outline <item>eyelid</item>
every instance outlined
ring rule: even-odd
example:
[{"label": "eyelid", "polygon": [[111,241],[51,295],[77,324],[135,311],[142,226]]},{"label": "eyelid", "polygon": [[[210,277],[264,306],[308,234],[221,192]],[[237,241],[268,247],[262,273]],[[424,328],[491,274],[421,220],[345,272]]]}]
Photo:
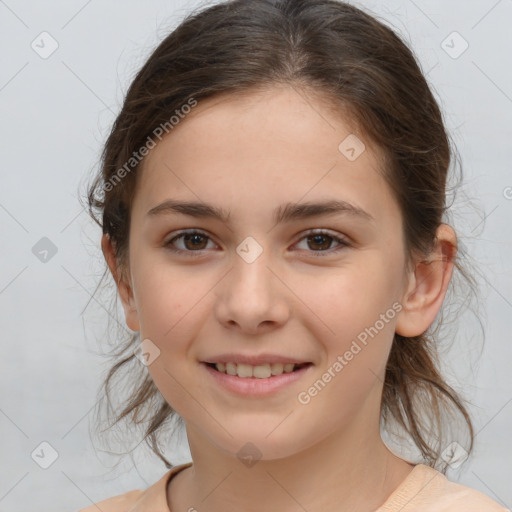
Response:
[{"label": "eyelid", "polygon": [[171,243],[175,240],[180,238],[185,235],[200,235],[206,238],[214,243],[218,245],[213,239],[207,232],[197,228],[190,228],[177,231],[166,241],[164,241],[163,246],[167,249],[175,253],[182,254],[186,254],[192,257],[198,257],[203,255],[205,249],[194,251],[179,249],[172,247]]},{"label": "eyelid", "polygon": [[338,245],[332,249],[330,249],[323,251],[316,251],[312,250],[306,252],[315,257],[326,257],[329,255],[337,254],[341,250],[352,246],[351,241],[344,235],[342,235],[325,228],[313,228],[300,234],[300,237],[294,245],[298,243],[309,236],[318,235],[325,235],[331,238],[336,241]]},{"label": "eyelid", "polygon": [[300,234],[300,238],[298,238],[299,241],[303,239],[304,237],[317,234],[324,234],[344,242],[349,243],[349,238],[346,236],[332,230],[324,228],[312,228]]}]

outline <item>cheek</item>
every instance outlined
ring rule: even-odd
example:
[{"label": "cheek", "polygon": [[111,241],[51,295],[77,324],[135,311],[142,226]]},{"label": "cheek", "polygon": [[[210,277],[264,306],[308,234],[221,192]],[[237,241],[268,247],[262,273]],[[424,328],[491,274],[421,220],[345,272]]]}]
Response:
[{"label": "cheek", "polygon": [[[382,374],[393,338],[397,312],[393,307],[396,287],[391,276],[377,265],[373,267],[367,265],[361,268],[352,267],[319,285],[318,280],[308,288],[308,300],[306,304],[315,314],[309,313],[310,323],[309,327],[322,342],[327,358],[322,364],[327,369],[340,357],[342,361],[344,378],[354,381],[375,378],[375,374]],[[349,367],[364,368],[364,372],[358,371],[346,371]]]},{"label": "cheek", "polygon": [[191,344],[197,336],[198,326],[198,317],[205,313],[204,308],[207,301],[201,299],[204,295],[204,286],[186,274],[178,271],[167,264],[155,264],[139,274],[137,294],[142,306],[141,337],[148,338],[155,344],[159,351],[159,355],[147,368],[155,385],[172,408],[185,418],[189,414],[191,393],[197,395],[193,388],[198,384],[191,379],[191,367],[185,363]]},{"label": "cheek", "polygon": [[358,267],[354,265],[349,268],[344,268],[336,275],[331,274],[324,280],[315,277],[302,285],[302,296],[305,297],[304,303],[324,322],[327,329],[334,335],[349,334],[353,335],[374,323],[392,304],[396,295],[393,279],[385,269],[368,265],[362,265]]},{"label": "cheek", "polygon": [[141,323],[141,335],[148,337],[155,336],[164,340],[170,337],[185,326],[187,317],[194,315],[195,309],[204,295],[204,291],[207,284],[203,276],[202,280],[197,271],[172,266],[167,262],[154,259],[150,261],[141,260],[134,277],[135,285],[134,290]]}]

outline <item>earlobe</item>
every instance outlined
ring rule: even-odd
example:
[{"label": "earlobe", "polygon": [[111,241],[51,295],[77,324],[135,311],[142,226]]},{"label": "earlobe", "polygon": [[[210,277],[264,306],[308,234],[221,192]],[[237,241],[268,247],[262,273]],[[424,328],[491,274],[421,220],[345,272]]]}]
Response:
[{"label": "earlobe", "polygon": [[116,284],[125,314],[126,324],[133,331],[139,331],[140,327],[138,315],[132,290],[131,284],[126,282],[119,273],[114,249],[112,242],[107,234],[102,235],[101,245],[102,251],[108,266]]},{"label": "earlobe", "polygon": [[442,224],[438,227],[435,246],[428,258],[418,262],[409,277],[409,281],[401,301],[402,309],[397,318],[395,329],[396,333],[405,337],[419,336],[425,332],[434,321],[442,305],[452,276],[457,247],[457,241],[455,233],[451,227],[446,224]]}]

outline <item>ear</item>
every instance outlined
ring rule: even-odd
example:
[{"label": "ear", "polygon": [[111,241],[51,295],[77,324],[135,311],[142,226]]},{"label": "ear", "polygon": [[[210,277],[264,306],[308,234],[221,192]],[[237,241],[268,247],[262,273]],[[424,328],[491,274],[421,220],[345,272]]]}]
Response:
[{"label": "ear", "polygon": [[115,281],[125,314],[126,322],[129,328],[133,331],[140,331],[140,326],[137,311],[131,285],[124,280],[118,272],[118,268],[114,249],[109,235],[105,234],[102,236],[101,245],[102,251],[106,261]]},{"label": "ear", "polygon": [[452,274],[457,250],[457,239],[454,230],[446,224],[441,224],[437,229],[435,246],[427,260],[419,261],[409,275],[407,285],[401,301],[402,309],[398,315],[395,329],[396,333],[405,337],[411,337],[423,334],[434,321],[443,303]]}]

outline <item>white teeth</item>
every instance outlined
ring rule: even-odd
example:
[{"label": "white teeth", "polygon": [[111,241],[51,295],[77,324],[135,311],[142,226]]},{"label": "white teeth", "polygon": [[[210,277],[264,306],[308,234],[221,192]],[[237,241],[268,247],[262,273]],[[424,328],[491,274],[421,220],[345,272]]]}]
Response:
[{"label": "white teeth", "polygon": [[249,378],[253,377],[262,379],[271,377],[273,375],[280,375],[284,373],[289,373],[293,371],[295,364],[291,363],[284,364],[280,363],[265,364],[256,366],[246,364],[226,363],[216,363],[216,368],[219,372],[226,373],[230,375],[236,375],[242,378]]},{"label": "white teeth", "polygon": [[236,373],[239,377],[244,377],[242,378],[248,377],[252,377],[253,375],[253,369],[254,368],[249,365],[245,364],[238,364]]},{"label": "white teeth", "polygon": [[252,376],[256,378],[267,378],[271,377],[271,367],[268,363],[264,365],[256,366],[253,368],[249,367],[252,371]]},{"label": "white teeth", "polygon": [[233,376],[237,374],[237,369],[236,364],[230,363],[226,363],[226,373]]},{"label": "white teeth", "polygon": [[281,363],[273,363],[271,366],[271,371],[272,375],[278,375],[282,374],[284,369],[284,365]]}]

